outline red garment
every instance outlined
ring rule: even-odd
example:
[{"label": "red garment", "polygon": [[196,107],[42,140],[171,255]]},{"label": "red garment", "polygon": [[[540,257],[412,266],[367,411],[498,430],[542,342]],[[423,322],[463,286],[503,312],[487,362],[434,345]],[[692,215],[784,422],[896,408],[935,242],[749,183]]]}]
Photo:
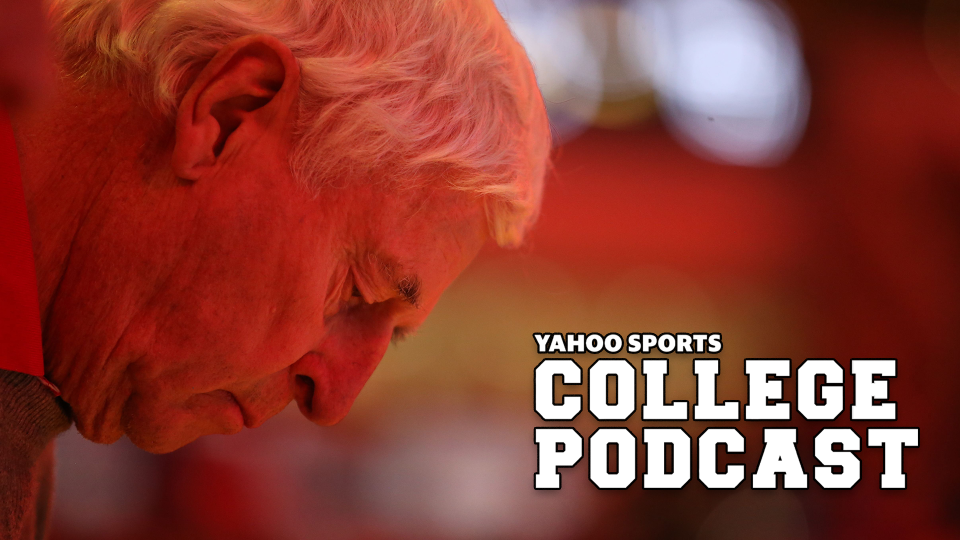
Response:
[{"label": "red garment", "polygon": [[0,109],[0,369],[25,373],[40,377],[44,375],[37,282],[28,220],[17,151],[12,129],[4,111]]}]

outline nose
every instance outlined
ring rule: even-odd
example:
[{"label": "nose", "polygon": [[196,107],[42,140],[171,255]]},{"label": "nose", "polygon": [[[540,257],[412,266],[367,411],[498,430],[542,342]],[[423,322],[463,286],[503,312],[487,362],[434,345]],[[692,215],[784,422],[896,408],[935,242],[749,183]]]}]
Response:
[{"label": "nose", "polygon": [[355,313],[339,314],[328,325],[325,338],[319,347],[299,359],[291,368],[291,383],[296,401],[302,414],[318,425],[326,426],[335,424],[345,417],[362,388],[381,360],[390,342],[393,331],[393,325],[387,313],[377,313],[371,309],[358,309]]}]

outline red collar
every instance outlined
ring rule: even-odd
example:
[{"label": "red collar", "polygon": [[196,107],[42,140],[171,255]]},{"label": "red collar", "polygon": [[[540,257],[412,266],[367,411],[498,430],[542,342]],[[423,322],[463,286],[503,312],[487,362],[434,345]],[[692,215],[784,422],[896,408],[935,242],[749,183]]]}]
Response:
[{"label": "red collar", "polygon": [[41,344],[41,329],[36,277],[30,232],[16,146],[11,126],[5,112],[0,108],[0,369],[20,372],[41,377],[45,376]]}]

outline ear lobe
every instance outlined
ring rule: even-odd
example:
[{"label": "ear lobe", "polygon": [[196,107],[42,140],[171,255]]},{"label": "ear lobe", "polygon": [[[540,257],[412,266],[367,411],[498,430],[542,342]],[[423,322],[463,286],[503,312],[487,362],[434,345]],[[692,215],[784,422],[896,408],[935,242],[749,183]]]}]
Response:
[{"label": "ear lobe", "polygon": [[236,157],[241,149],[250,150],[244,143],[256,141],[260,150],[272,136],[284,149],[289,138],[295,117],[299,85],[299,67],[290,49],[272,36],[254,35],[238,39],[224,47],[205,67],[190,86],[178,109],[176,120],[176,133],[171,166],[178,177],[196,181],[208,171]]}]

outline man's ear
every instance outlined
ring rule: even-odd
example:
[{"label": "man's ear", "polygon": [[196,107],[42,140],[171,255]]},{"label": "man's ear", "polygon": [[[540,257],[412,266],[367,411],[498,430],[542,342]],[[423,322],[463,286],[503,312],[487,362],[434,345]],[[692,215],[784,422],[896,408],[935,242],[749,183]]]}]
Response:
[{"label": "man's ear", "polygon": [[288,142],[296,113],[300,76],[298,63],[289,48],[277,39],[266,35],[250,35],[238,39],[223,47],[205,67],[189,87],[178,108],[172,162],[174,173],[181,178],[195,181],[217,164],[229,159],[251,143],[266,144],[273,135],[275,141]]}]

